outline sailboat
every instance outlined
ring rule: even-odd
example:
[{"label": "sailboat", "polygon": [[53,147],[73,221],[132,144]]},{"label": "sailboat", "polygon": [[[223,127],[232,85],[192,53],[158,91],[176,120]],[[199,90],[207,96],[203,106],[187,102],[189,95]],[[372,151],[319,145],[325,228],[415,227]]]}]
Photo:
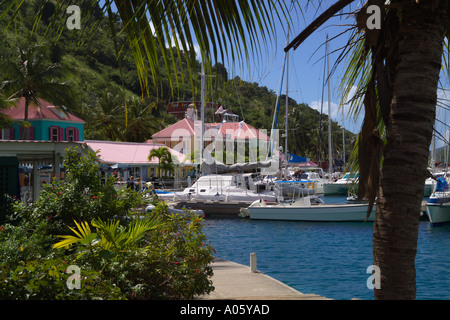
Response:
[{"label": "sailboat", "polygon": [[[447,172],[435,172],[435,156],[436,152],[435,141],[436,137],[433,134],[432,153],[431,162],[432,172],[431,172],[434,178],[428,178],[425,182],[425,187],[427,187],[427,185],[431,185],[433,191],[430,196],[427,203],[426,208],[427,214],[430,221],[432,225],[442,224],[450,222],[450,192],[448,189]],[[425,188],[425,196],[427,192],[427,188]]]},{"label": "sailboat", "polygon": [[427,203],[427,214],[432,225],[446,223],[450,222],[450,191],[448,191],[448,184],[445,176],[437,178],[437,183],[435,187],[435,191],[431,195]]}]

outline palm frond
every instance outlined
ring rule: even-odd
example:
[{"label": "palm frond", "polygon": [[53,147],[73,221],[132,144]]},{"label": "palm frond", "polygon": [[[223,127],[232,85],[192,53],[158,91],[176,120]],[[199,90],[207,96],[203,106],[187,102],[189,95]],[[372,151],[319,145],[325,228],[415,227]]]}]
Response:
[{"label": "palm frond", "polygon": [[86,221],[78,223],[79,222],[74,221],[76,225],[76,229],[69,227],[69,228],[76,236],[70,235],[66,235],[58,236],[63,240],[53,245],[53,248],[58,249],[63,248],[67,248],[71,245],[77,243],[81,243],[84,241],[88,240],[89,244],[97,235],[94,233],[92,233],[88,223]]}]

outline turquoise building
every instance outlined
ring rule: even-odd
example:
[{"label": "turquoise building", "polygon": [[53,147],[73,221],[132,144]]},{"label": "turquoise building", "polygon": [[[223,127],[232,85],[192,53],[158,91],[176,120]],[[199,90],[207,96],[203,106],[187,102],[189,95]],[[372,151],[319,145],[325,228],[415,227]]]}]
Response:
[{"label": "turquoise building", "polygon": [[[57,107],[44,100],[40,99],[40,107],[30,105],[28,109],[28,122],[32,125],[26,128],[16,123],[9,127],[0,128],[0,140],[24,140],[47,141],[70,141],[68,142],[84,141],[84,129],[85,121],[78,117],[68,112],[64,111],[64,107]],[[23,120],[25,112],[25,99],[21,98],[17,103],[16,107],[6,110],[0,110],[3,113],[15,120]]]}]

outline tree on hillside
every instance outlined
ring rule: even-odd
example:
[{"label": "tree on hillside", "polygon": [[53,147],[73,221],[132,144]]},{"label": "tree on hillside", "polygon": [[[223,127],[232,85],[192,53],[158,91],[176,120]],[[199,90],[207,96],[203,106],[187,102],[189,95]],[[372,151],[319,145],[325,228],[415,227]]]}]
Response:
[{"label": "tree on hillside", "polygon": [[123,131],[122,129],[124,125],[124,99],[122,93],[115,93],[107,91],[103,91],[94,101],[94,104],[85,108],[85,118],[89,119],[88,124],[89,139],[105,139],[113,141],[124,141]]},{"label": "tree on hillside", "polygon": [[[0,90],[11,99],[25,98],[25,106],[24,121],[28,121],[28,111],[31,104],[39,108],[40,104],[39,99],[41,98],[50,102],[59,107],[71,107],[74,99],[73,92],[67,82],[61,80],[69,71],[56,63],[49,63],[46,56],[45,47],[39,44],[26,45],[17,45],[17,55],[13,61],[5,60],[2,61],[2,67],[4,71],[3,80],[0,86]],[[66,108],[61,108],[61,111],[67,112]],[[25,129],[21,132],[25,135]]]},{"label": "tree on hillside", "polygon": [[139,97],[135,96],[131,96],[131,97],[127,99],[128,110],[128,125],[124,129],[124,133],[123,135],[126,141],[137,142],[143,142],[151,138],[151,135],[158,131],[159,131],[159,125],[162,121],[162,119],[156,117],[151,113],[156,107],[156,103],[150,103]]}]

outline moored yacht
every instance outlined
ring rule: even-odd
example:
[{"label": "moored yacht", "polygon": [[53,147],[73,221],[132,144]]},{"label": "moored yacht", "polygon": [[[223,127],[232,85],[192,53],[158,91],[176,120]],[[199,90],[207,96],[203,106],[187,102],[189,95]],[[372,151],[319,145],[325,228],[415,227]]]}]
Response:
[{"label": "moored yacht", "polygon": [[323,185],[323,191],[324,195],[347,195],[349,190],[350,189],[352,185],[356,185],[359,175],[356,173],[350,173],[348,172],[340,179],[334,182],[325,182]]},{"label": "moored yacht", "polygon": [[193,185],[185,189],[181,192],[169,192],[158,195],[162,200],[183,201],[229,201],[247,202],[250,203],[256,200],[261,199],[268,201],[275,201],[276,197],[274,187],[269,184],[264,184],[256,183],[251,173],[244,174],[214,174],[201,176]]},{"label": "moored yacht", "polygon": [[331,222],[354,222],[373,221],[375,214],[375,203],[368,218],[367,215],[369,204],[326,204],[321,201],[313,203],[310,196],[300,198],[293,202],[283,202],[275,204],[268,204],[262,201],[256,201],[248,207],[248,211],[250,219],[263,220],[275,220]]},{"label": "moored yacht", "polygon": [[450,191],[448,191],[448,185],[446,180],[444,176],[442,176],[437,179],[437,183],[435,185],[435,192],[432,193],[428,200],[427,205],[427,214],[431,223],[434,224],[438,224],[450,222]]}]

